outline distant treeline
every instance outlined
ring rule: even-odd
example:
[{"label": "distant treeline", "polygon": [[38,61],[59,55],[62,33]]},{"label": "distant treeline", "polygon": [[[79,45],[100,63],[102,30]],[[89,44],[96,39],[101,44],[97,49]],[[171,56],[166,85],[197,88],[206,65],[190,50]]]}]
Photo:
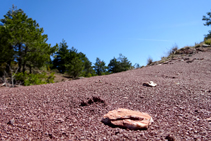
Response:
[{"label": "distant treeline", "polygon": [[[99,75],[103,75],[125,71],[131,69],[135,67],[139,67],[139,65],[133,66],[131,62],[124,56],[121,53],[118,58],[113,57],[110,61],[107,67],[104,61],[99,58],[96,58],[96,61],[93,66],[92,64],[84,53],[78,51],[73,47],[69,49],[67,44],[63,38],[61,43],[52,46],[52,45],[47,43],[48,35],[44,34],[44,30],[39,25],[36,21],[26,15],[22,9],[18,9],[13,5],[12,9],[7,12],[3,19],[0,20],[0,76],[4,76],[6,74],[12,75],[16,73],[20,76],[26,76],[26,74],[35,74],[44,71],[58,70],[59,73],[66,73],[71,77],[76,78],[81,76],[85,77],[89,77]],[[22,72],[22,75],[18,74]]]}]

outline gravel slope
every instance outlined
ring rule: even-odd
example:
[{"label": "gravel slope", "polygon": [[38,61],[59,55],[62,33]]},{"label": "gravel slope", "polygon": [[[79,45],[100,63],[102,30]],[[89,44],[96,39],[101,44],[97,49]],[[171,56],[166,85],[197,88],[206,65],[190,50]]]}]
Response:
[{"label": "gravel slope", "polygon": [[[0,139],[3,140],[211,140],[211,123],[207,120],[211,115],[211,51],[206,52],[201,52],[190,57],[184,57],[189,59],[181,59],[173,60],[167,64],[152,66],[105,76],[100,76],[59,83],[35,86],[12,88],[5,88],[0,90]],[[130,130],[111,127],[102,123],[101,120],[104,114],[111,110],[118,108],[127,108],[132,110],[136,110],[149,113],[153,117],[154,123],[146,130]],[[153,81],[159,85],[155,87],[142,86],[143,82]]]}]

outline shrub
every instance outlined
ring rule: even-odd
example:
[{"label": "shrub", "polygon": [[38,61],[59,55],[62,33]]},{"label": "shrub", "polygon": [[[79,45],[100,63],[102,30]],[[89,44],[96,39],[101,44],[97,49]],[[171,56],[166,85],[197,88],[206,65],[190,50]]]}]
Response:
[{"label": "shrub", "polygon": [[206,40],[205,39],[205,44],[211,45],[211,38]]},{"label": "shrub", "polygon": [[147,65],[149,65],[153,63],[153,61],[151,57],[149,57],[147,61]]},{"label": "shrub", "polygon": [[88,73],[86,77],[92,77],[92,74],[90,73]]},{"label": "shrub", "polygon": [[169,50],[168,55],[168,56],[172,54],[174,54],[174,52],[178,50],[178,46],[176,44]]},{"label": "shrub", "polygon": [[19,81],[23,82],[25,86],[33,85],[37,85],[50,83],[54,83],[54,77],[55,79],[54,73],[52,73],[49,75],[48,75],[44,72],[40,74],[32,74],[22,73],[18,73],[15,75],[15,79],[18,81]]},{"label": "shrub", "polygon": [[197,48],[201,46],[200,44],[196,44],[195,47]]}]

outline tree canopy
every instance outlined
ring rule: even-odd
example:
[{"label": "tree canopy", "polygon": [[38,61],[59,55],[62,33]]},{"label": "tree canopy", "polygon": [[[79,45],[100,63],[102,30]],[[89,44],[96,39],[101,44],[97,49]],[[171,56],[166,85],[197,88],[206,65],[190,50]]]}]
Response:
[{"label": "tree canopy", "polygon": [[[207,16],[203,16],[202,20],[206,21],[205,22],[205,24],[203,25],[207,26],[211,25],[211,12],[207,12]],[[211,31],[207,31],[210,33],[206,35],[205,34],[205,39],[211,38]]]},{"label": "tree canopy", "polygon": [[68,46],[64,39],[61,43],[60,43],[58,52],[55,53],[55,57],[53,61],[53,68],[54,68],[58,69],[60,73],[66,73],[74,78],[78,77],[79,76],[86,76],[84,77],[92,76],[93,74],[92,64],[88,59],[85,54],[84,54],[81,52],[78,53],[77,48],[76,50],[73,46],[71,49],[68,49]]},{"label": "tree canopy", "polygon": [[106,68],[105,63],[105,62],[100,60],[97,56],[96,61],[96,63],[94,65],[94,69],[97,75],[101,75],[105,73],[106,71],[107,66]]},{"label": "tree canopy", "polygon": [[115,58],[115,56],[112,60],[111,58],[109,65],[108,63],[108,71],[112,73],[115,73],[124,71],[129,70],[132,66],[132,64],[130,62],[127,58],[128,57],[126,57],[121,54],[120,54],[118,59]]},{"label": "tree canopy", "polygon": [[63,39],[59,46],[59,48],[58,52],[56,52],[54,57],[55,57],[53,61],[54,68],[58,69],[60,73],[64,73],[66,71],[66,67],[65,64],[67,64],[69,60],[69,53],[68,46],[64,39]]},{"label": "tree canopy", "polygon": [[29,67],[31,73],[31,68],[35,68],[35,67],[39,68],[45,65],[47,61],[49,61],[50,57],[57,49],[58,44],[53,47],[51,47],[51,45],[46,43],[48,39],[48,37],[44,32],[43,28],[40,28],[38,23],[34,20],[32,18],[28,18],[28,16],[22,11],[24,10],[18,9],[18,10],[13,6],[12,10],[9,10],[5,16],[4,14],[4,19],[1,19],[0,33],[0,37],[4,37],[5,38],[1,38],[0,42],[2,51],[0,55],[1,55],[6,52],[7,56],[4,60],[2,59],[1,61],[5,62],[9,65],[11,65],[11,61],[16,61],[18,64],[19,69],[17,70],[20,72],[25,72],[27,66],[28,67]]},{"label": "tree canopy", "polygon": [[[133,67],[126,57],[121,54],[119,56],[116,60],[115,56],[112,60],[111,58],[109,65],[106,66],[105,62],[97,58],[93,67],[92,64],[84,53],[78,51],[73,47],[69,49],[68,48],[67,42],[63,39],[61,43],[54,46],[47,43],[48,38],[47,34],[44,34],[44,29],[40,27],[38,23],[34,20],[26,15],[22,9],[18,9],[14,6],[5,14],[3,19],[0,19],[0,76],[5,69],[9,72],[9,66],[14,65],[18,67],[18,72],[26,72],[27,69],[31,74],[33,69],[39,69],[42,67],[48,67],[51,65],[53,69],[57,69],[61,73],[66,73],[70,76],[74,78],[81,76],[88,77],[97,75],[101,75],[120,72],[125,71]],[[54,55],[52,62],[51,60],[51,56]]]}]

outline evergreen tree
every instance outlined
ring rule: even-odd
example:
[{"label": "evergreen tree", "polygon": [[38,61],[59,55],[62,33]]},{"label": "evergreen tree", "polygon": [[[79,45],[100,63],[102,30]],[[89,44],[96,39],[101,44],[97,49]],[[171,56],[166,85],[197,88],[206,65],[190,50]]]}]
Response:
[{"label": "evergreen tree", "polygon": [[51,47],[51,45],[46,43],[47,39],[47,35],[43,34],[44,31],[43,28],[39,28],[39,24],[34,20],[31,19],[33,18],[28,18],[28,17],[21,9],[15,10],[15,9],[14,5],[12,10],[8,11],[6,15],[4,15],[4,19],[1,19],[2,26],[0,26],[0,32],[1,36],[5,36],[6,38],[4,41],[7,43],[5,48],[12,50],[8,53],[15,58],[13,60],[18,62],[19,70],[17,71],[22,72],[20,71],[25,72],[27,65],[30,69],[30,73],[31,72],[31,68],[36,67],[40,68],[40,67],[44,66],[47,61],[49,61],[50,55],[52,55],[55,51],[57,49],[57,45],[53,47]]},{"label": "evergreen tree", "polygon": [[114,57],[115,58],[111,59],[108,65],[108,71],[111,73],[116,73],[121,71],[120,65],[120,61],[119,61]]},{"label": "evergreen tree", "polygon": [[121,54],[120,54],[118,59],[120,60],[121,71],[125,71],[130,69],[132,67],[132,63],[130,63],[130,61],[126,58],[128,57],[126,57]]},{"label": "evergreen tree", "polygon": [[106,68],[105,63],[106,62],[99,60],[101,59],[97,58],[96,61],[94,68],[95,71],[97,75],[101,75],[105,73],[106,71],[107,66]]},{"label": "evergreen tree", "polygon": [[74,47],[72,47],[69,52],[69,57],[68,55],[69,61],[66,65],[65,63],[65,66],[67,70],[68,75],[73,76],[71,77],[76,78],[81,75],[82,71],[84,68],[84,66],[82,60],[80,59],[80,55]]},{"label": "evergreen tree", "polygon": [[80,58],[83,63],[84,68],[82,74],[83,76],[88,77],[92,76],[94,72],[93,71],[92,64],[86,56],[86,55],[81,52],[79,54]]},{"label": "evergreen tree", "polygon": [[6,69],[6,73],[7,72],[11,71],[9,69],[10,64],[11,66],[12,61],[14,61],[14,55],[15,53],[12,46],[7,42],[8,35],[6,34],[5,29],[3,26],[0,26],[0,76],[2,76],[5,69]]},{"label": "evergreen tree", "polygon": [[108,67],[108,71],[111,73],[115,73],[124,71],[129,70],[132,66],[132,64],[130,62],[126,57],[121,54],[120,54],[118,59],[117,60],[114,56],[114,58],[110,60]]},{"label": "evergreen tree", "polygon": [[57,68],[58,69],[60,73],[64,73],[66,71],[66,67],[65,65],[70,61],[69,54],[68,46],[64,39],[63,39],[59,46],[59,51],[55,53],[55,57],[53,61],[54,68]]},{"label": "evergreen tree", "polygon": [[[203,16],[202,20],[203,20],[207,22],[203,25],[207,26],[211,25],[211,12],[209,12],[207,13],[208,17],[204,16]],[[211,38],[211,31],[207,31],[210,33],[206,35],[205,34],[205,39]]]},{"label": "evergreen tree", "polygon": [[57,68],[61,74],[67,72],[68,74],[69,75],[75,78],[79,76],[86,76],[84,77],[92,76],[93,70],[92,66],[90,65],[92,64],[88,59],[85,54],[84,54],[81,52],[78,53],[76,49],[73,47],[70,49],[68,49],[68,46],[64,39],[60,44],[58,52],[55,53],[55,57],[53,61],[53,68]]}]

